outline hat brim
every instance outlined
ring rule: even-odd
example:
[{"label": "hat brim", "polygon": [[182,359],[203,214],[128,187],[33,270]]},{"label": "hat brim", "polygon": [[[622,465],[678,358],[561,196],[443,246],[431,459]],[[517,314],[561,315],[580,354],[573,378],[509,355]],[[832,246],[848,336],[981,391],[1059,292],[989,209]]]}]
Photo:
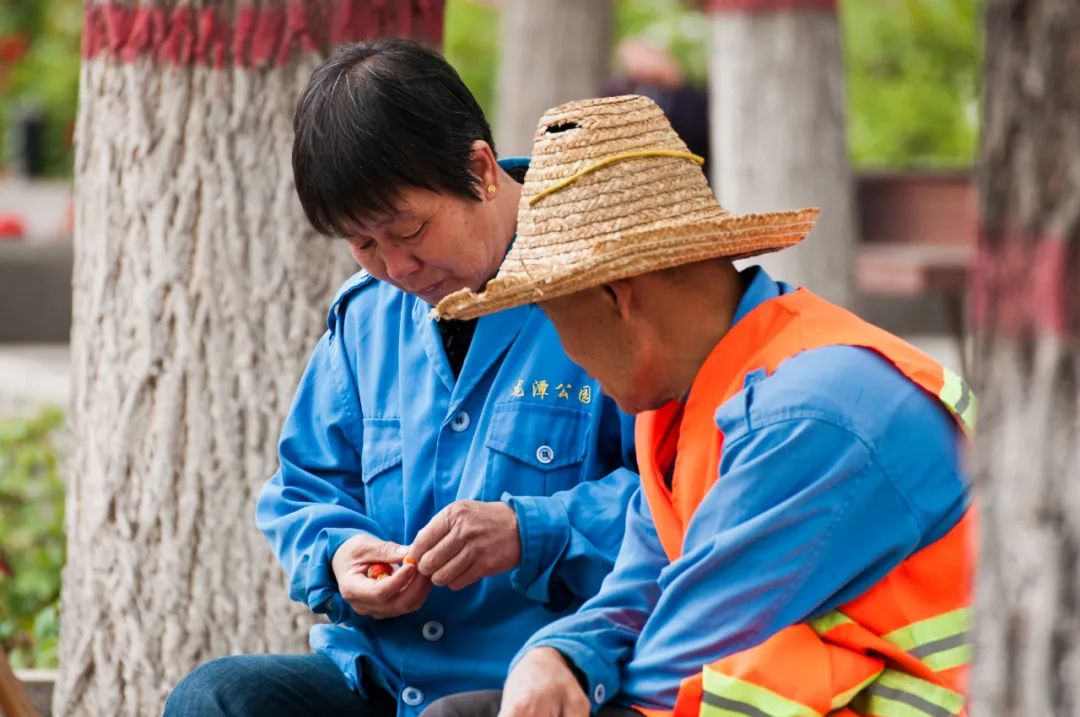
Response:
[{"label": "hat brim", "polygon": [[431,312],[435,319],[466,320],[526,304],[547,301],[614,281],[687,264],[718,258],[742,259],[787,248],[801,242],[813,230],[819,211],[816,207],[791,211],[733,216],[627,234],[595,244],[589,255],[561,263],[555,255],[546,265],[551,268],[546,270],[528,266],[510,254],[505,261],[518,261],[524,278],[495,276],[480,294],[466,288],[444,297]]}]

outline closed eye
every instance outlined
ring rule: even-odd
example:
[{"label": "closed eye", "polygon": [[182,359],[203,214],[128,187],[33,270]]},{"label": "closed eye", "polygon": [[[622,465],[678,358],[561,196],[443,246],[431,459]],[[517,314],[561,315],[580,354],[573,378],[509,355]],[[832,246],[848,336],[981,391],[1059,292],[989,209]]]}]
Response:
[{"label": "closed eye", "polygon": [[415,231],[409,234],[403,235],[400,237],[403,239],[413,239],[418,238],[426,226],[427,222],[425,221],[420,224]]},{"label": "closed eye", "polygon": [[362,240],[358,239],[353,239],[351,243],[354,249],[363,252],[371,251],[375,245],[375,241],[371,239]]}]

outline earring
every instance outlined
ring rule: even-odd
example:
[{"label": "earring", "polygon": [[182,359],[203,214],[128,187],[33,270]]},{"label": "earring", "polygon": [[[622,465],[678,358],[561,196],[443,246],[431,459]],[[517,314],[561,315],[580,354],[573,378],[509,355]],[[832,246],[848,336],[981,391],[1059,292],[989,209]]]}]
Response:
[{"label": "earring", "polygon": [[487,192],[493,196],[496,192],[497,190],[496,185],[492,184],[487,186]]}]

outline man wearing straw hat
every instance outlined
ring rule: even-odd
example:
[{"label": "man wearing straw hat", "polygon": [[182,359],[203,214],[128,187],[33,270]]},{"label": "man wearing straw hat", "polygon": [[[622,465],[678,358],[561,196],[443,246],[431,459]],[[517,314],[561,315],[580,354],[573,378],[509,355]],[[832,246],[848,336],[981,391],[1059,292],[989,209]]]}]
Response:
[{"label": "man wearing straw hat", "polygon": [[805,238],[815,224],[816,209],[734,217],[718,205],[697,163],[651,100],[626,96],[560,105],[541,119],[521,202],[516,243],[483,293],[458,291],[440,302],[435,313],[442,318],[463,318],[536,301],[554,323],[564,347],[624,409],[638,413],[636,441],[642,488],[633,501],[615,570],[581,610],[540,630],[518,655],[502,692],[459,695],[433,704],[428,715],[494,714],[569,715],[633,707],[649,715],[865,715],[909,717],[963,715],[969,644],[973,521],[961,451],[974,414],[972,395],[958,377],[899,339],[804,290],[776,281],[756,266],[737,272],[731,261],[789,247]]}]

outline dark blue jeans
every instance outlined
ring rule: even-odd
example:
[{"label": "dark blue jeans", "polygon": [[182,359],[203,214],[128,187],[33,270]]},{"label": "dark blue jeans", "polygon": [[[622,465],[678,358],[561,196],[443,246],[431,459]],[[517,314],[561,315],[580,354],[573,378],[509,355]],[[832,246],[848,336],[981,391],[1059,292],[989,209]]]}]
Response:
[{"label": "dark blue jeans", "polygon": [[318,654],[298,655],[261,654],[233,656],[212,661],[202,665],[183,678],[170,695],[164,710],[165,717],[323,717],[395,717],[397,703],[392,696],[377,686],[365,684],[366,698],[351,690],[339,669],[326,657]]}]

